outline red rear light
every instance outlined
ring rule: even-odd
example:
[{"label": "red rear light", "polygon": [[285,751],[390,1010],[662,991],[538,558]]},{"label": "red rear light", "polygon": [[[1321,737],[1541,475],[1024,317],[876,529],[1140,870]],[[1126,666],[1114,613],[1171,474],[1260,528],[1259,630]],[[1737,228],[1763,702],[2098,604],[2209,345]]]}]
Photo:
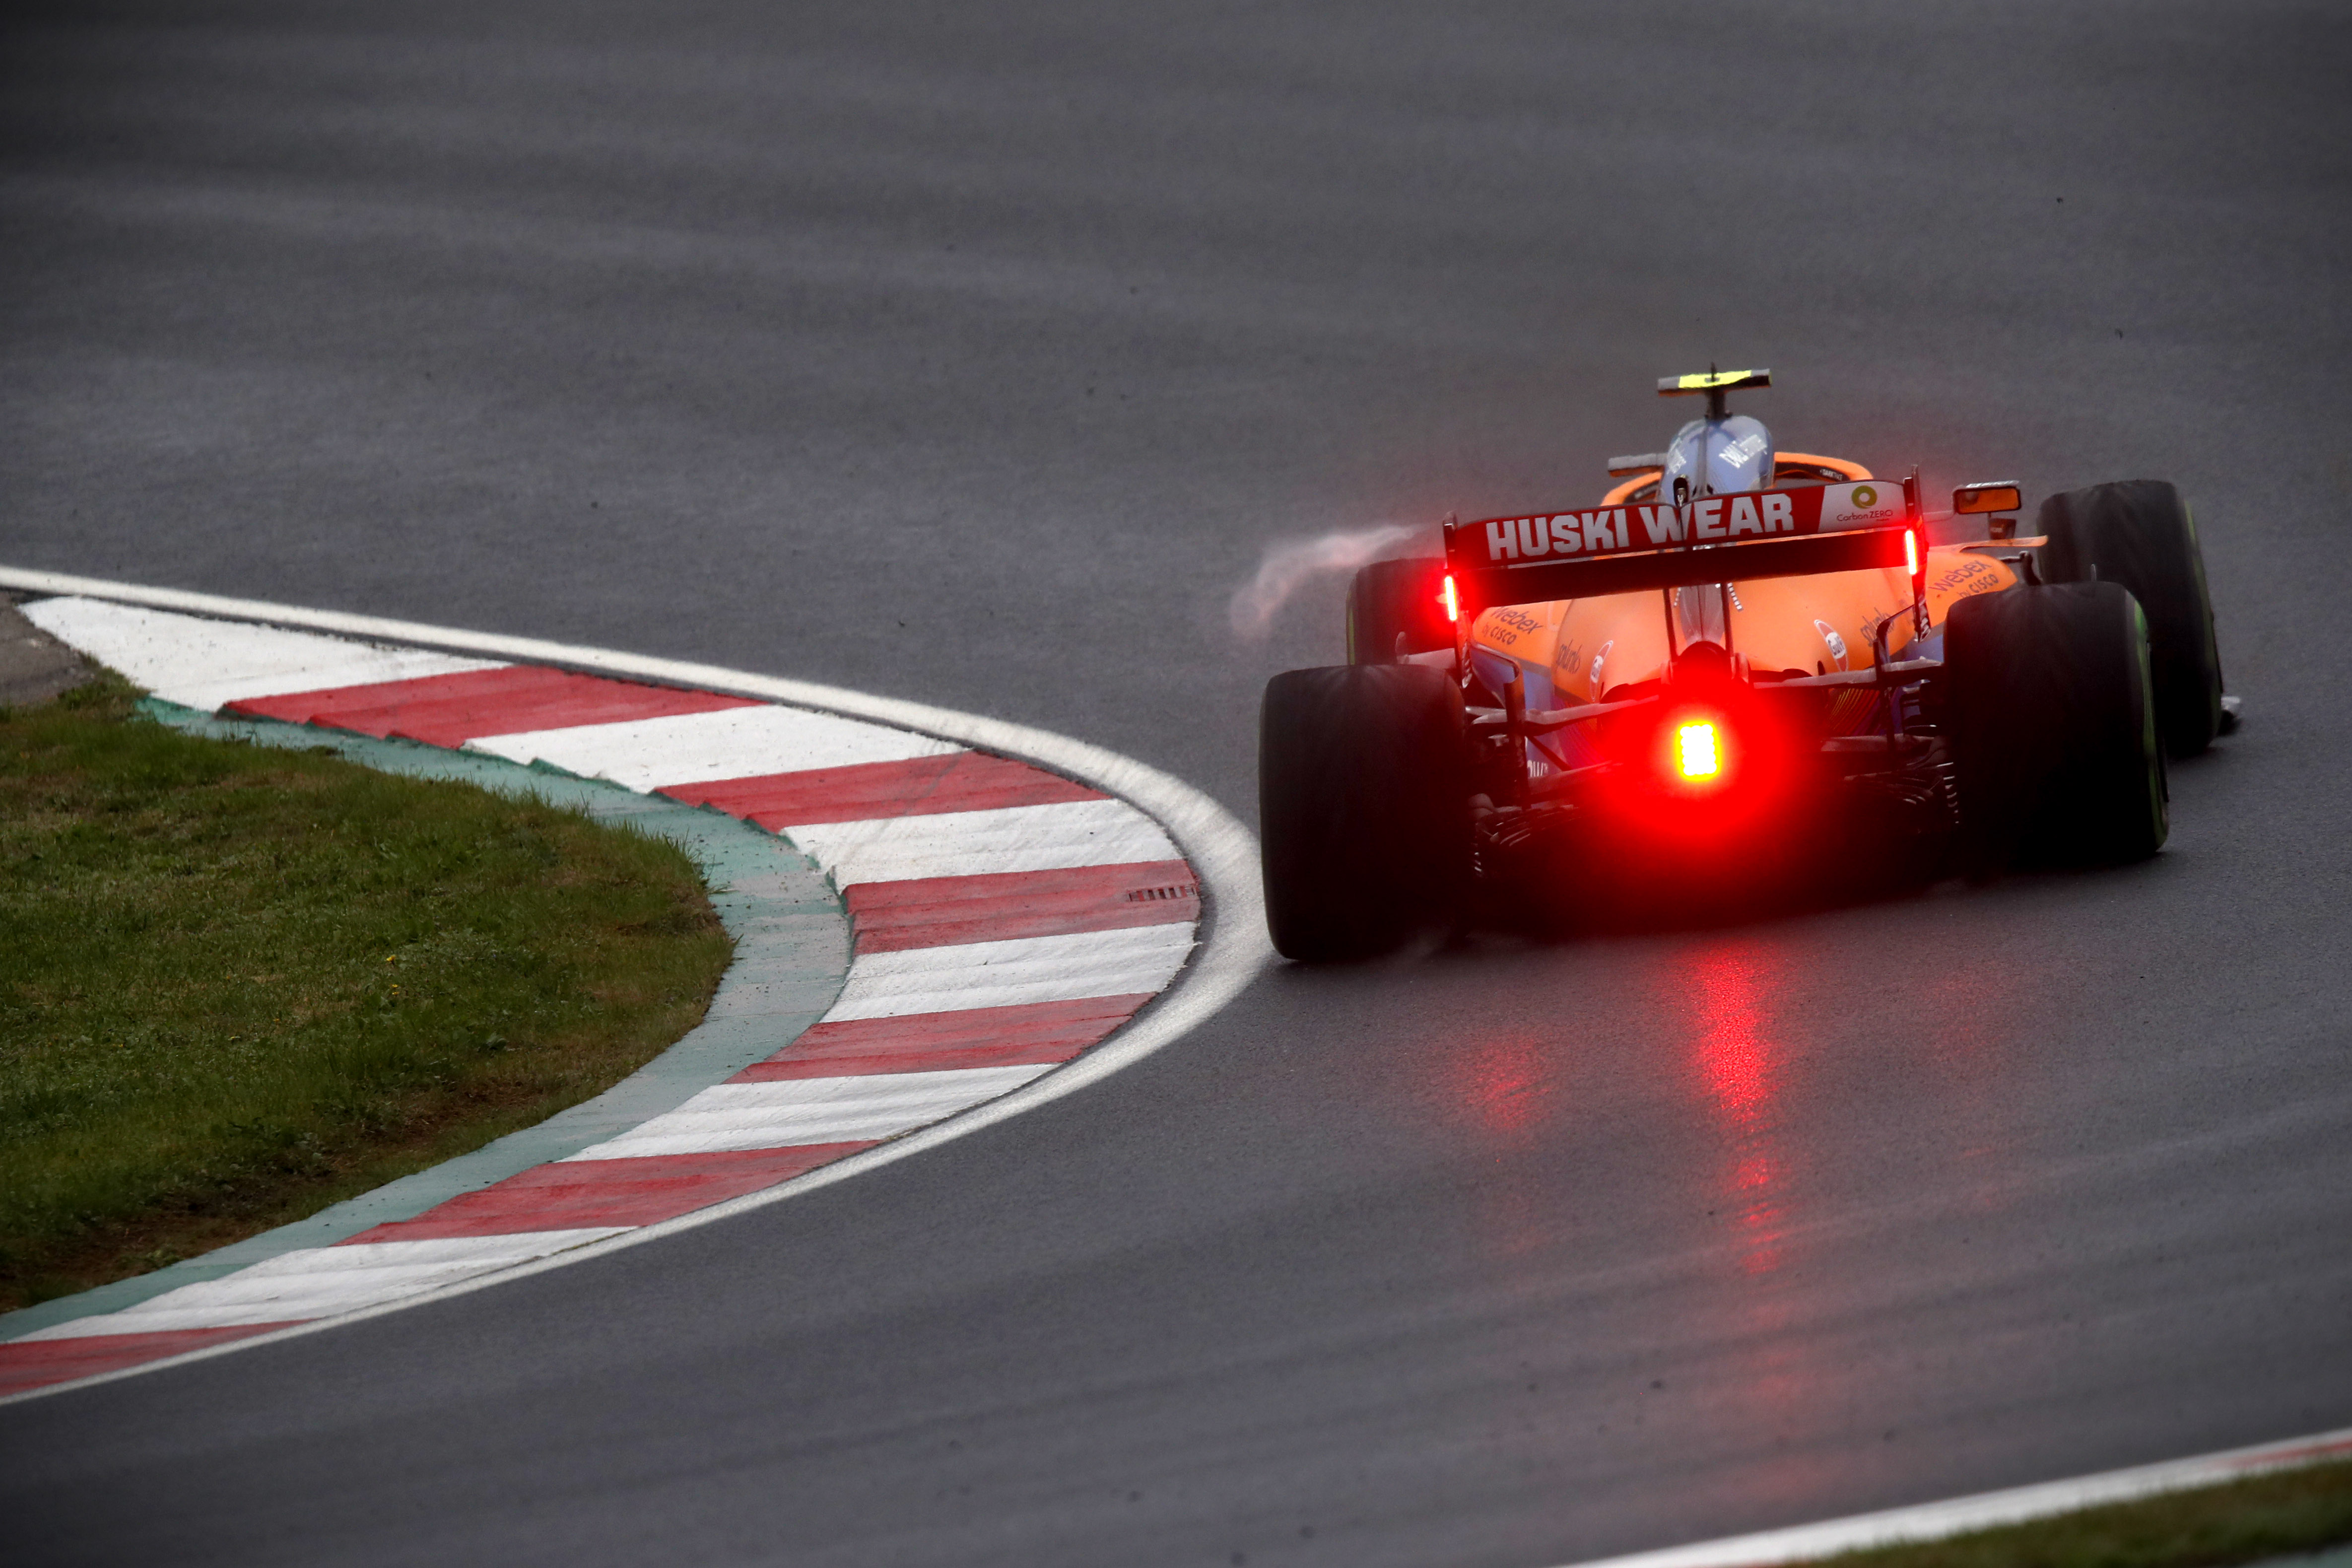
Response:
[{"label": "red rear light", "polygon": [[1916,580],[1921,575],[1922,557],[1919,536],[1916,530],[1906,530],[1905,542],[1906,574]]},{"label": "red rear light", "polygon": [[1685,779],[1694,781],[1714,778],[1721,771],[1721,759],[1717,727],[1710,721],[1696,721],[1681,725],[1676,731],[1676,761],[1681,775]]},{"label": "red rear light", "polygon": [[1459,622],[1459,598],[1454,580],[1450,573],[1444,575],[1439,599],[1449,622]]}]

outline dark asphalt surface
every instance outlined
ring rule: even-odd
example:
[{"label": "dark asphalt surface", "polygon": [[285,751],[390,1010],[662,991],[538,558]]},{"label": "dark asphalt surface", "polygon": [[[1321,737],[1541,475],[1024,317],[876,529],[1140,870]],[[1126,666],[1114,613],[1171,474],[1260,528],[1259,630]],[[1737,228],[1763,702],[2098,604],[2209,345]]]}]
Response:
[{"label": "dark asphalt surface", "polygon": [[1198,1034],[1085,1094],[848,1184],[600,1261],[335,1332],[0,1411],[0,1514],[14,1563],[1541,1564],[2152,1460],[2352,1423],[2352,1090],[2347,1019],[2352,737],[2337,671],[2352,475],[2341,410],[2352,218],[2352,16],[2329,5],[1811,6],[291,5],[16,6],[0,43],[0,561],[667,654],[893,693],[1041,724],[1128,751],[1252,813],[1255,693],[1268,672],[1339,657],[1337,579],[1303,592],[1261,641],[1234,635],[1224,605],[1274,541],[1589,497],[1610,453],[1656,448],[1679,416],[1651,381],[1708,363],[1772,365],[1780,385],[1742,401],[1790,447],[2049,490],[2114,477],[2170,477],[2197,505],[2244,732],[2175,773],[2173,845],[2153,864],[1755,921],[1549,943],[1500,936],[1372,970],[1276,973]]}]

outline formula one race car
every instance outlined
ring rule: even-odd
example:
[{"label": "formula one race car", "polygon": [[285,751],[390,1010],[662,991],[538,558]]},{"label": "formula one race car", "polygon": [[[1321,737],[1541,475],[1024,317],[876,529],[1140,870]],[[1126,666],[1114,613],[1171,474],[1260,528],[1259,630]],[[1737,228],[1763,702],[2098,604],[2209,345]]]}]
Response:
[{"label": "formula one race car", "polygon": [[1260,778],[1265,887],[1274,945],[1297,961],[1341,959],[1389,952],[1420,931],[1458,927],[1477,887],[1539,889],[1564,868],[1627,856],[1677,876],[1800,844],[1811,855],[1850,858],[1860,845],[1921,868],[1988,875],[2013,863],[2115,863],[2154,855],[2168,836],[2166,758],[2202,752],[2229,718],[2200,552],[2191,516],[2170,484],[2145,479],[2099,485],[2044,500],[2033,537],[2016,535],[2017,484],[1973,483],[1954,492],[1953,511],[1989,519],[1983,541],[1931,545],[1916,476],[1890,482],[1840,458],[1778,450],[1762,423],[1727,412],[1728,392],[1769,385],[1769,371],[1710,372],[1661,382],[1662,395],[1705,395],[1706,415],[1684,426],[1664,453],[1612,461],[1614,486],[1592,507],[1444,524],[1444,557],[1377,562],[1358,573],[1348,598],[1348,665],[1286,672],[1268,683],[1261,713]]}]

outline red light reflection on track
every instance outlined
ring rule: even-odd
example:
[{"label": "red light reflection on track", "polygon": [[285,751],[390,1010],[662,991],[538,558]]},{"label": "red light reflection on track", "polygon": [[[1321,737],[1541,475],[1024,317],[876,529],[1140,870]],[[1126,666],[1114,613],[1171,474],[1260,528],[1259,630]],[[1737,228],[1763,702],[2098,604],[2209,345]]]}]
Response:
[{"label": "red light reflection on track", "polygon": [[[1800,1323],[1809,1306],[1801,1282],[1782,1270],[1789,1246],[1791,1162],[1782,1142],[1783,1108],[1792,1052],[1780,1026],[1801,992],[1791,951],[1775,941],[1731,936],[1694,949],[1684,961],[1693,1089],[1719,1141],[1709,1200],[1730,1273],[1717,1299],[1725,1331],[1738,1346],[1727,1372],[1728,1419],[1748,1430],[1783,1433],[1799,1428],[1837,1374],[1821,1363]],[[1814,1479],[1792,1473],[1787,1480],[1793,1493]]]},{"label": "red light reflection on track", "polygon": [[1741,1239],[1741,1270],[1749,1276],[1769,1273],[1780,1265],[1784,1216],[1780,1198],[1780,1174],[1769,1141],[1780,1054],[1772,1037],[1767,1000],[1776,985],[1768,952],[1757,943],[1720,946],[1696,958],[1686,977],[1696,1006],[1697,1067],[1701,1080],[1732,1141],[1733,1165],[1726,1201]]},{"label": "red light reflection on track", "polygon": [[1456,1060],[1455,1089],[1459,1099],[1486,1130],[1508,1136],[1531,1129],[1544,1110],[1545,1090],[1551,1066],[1542,1043],[1529,1035],[1507,1035],[1486,1038],[1465,1049]]},{"label": "red light reflection on track", "polygon": [[1476,1161],[1479,1175],[1473,1186],[1472,1229],[1494,1258],[1514,1258],[1559,1246],[1573,1231],[1578,1215],[1564,1207],[1528,1162],[1529,1152],[1545,1148],[1558,1134],[1566,1079],[1575,1058],[1563,1039],[1553,1033],[1507,1028],[1450,1042],[1440,1057],[1444,1074],[1437,1100],[1442,1113],[1464,1136],[1463,1147]]},{"label": "red light reflection on track", "polygon": [[1753,952],[1729,948],[1709,953],[1697,960],[1689,979],[1698,1005],[1700,1072],[1712,1097],[1734,1124],[1747,1129],[1765,1114],[1773,1086],[1771,1051],[1766,1037],[1758,961]]}]

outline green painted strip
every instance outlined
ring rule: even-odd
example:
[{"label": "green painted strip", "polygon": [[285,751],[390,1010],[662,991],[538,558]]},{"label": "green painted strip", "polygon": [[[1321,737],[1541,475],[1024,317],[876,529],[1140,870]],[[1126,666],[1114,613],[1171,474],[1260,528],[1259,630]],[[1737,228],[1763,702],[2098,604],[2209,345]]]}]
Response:
[{"label": "green painted strip", "polygon": [[656,1059],[611,1089],[533,1126],[291,1224],[167,1268],[0,1316],[0,1342],[89,1315],[115,1310],[298,1249],[332,1245],[382,1223],[415,1217],[439,1204],[614,1137],[790,1044],[834,1004],[847,974],[852,938],[845,905],[821,871],[785,840],[731,816],[540,766],[526,767],[491,757],[275,721],[226,721],[149,698],[141,710],[188,733],[292,749],[325,749],[385,773],[467,783],[504,795],[527,796],[669,839],[696,861],[710,891],[710,901],[737,948],[704,1021]]}]

